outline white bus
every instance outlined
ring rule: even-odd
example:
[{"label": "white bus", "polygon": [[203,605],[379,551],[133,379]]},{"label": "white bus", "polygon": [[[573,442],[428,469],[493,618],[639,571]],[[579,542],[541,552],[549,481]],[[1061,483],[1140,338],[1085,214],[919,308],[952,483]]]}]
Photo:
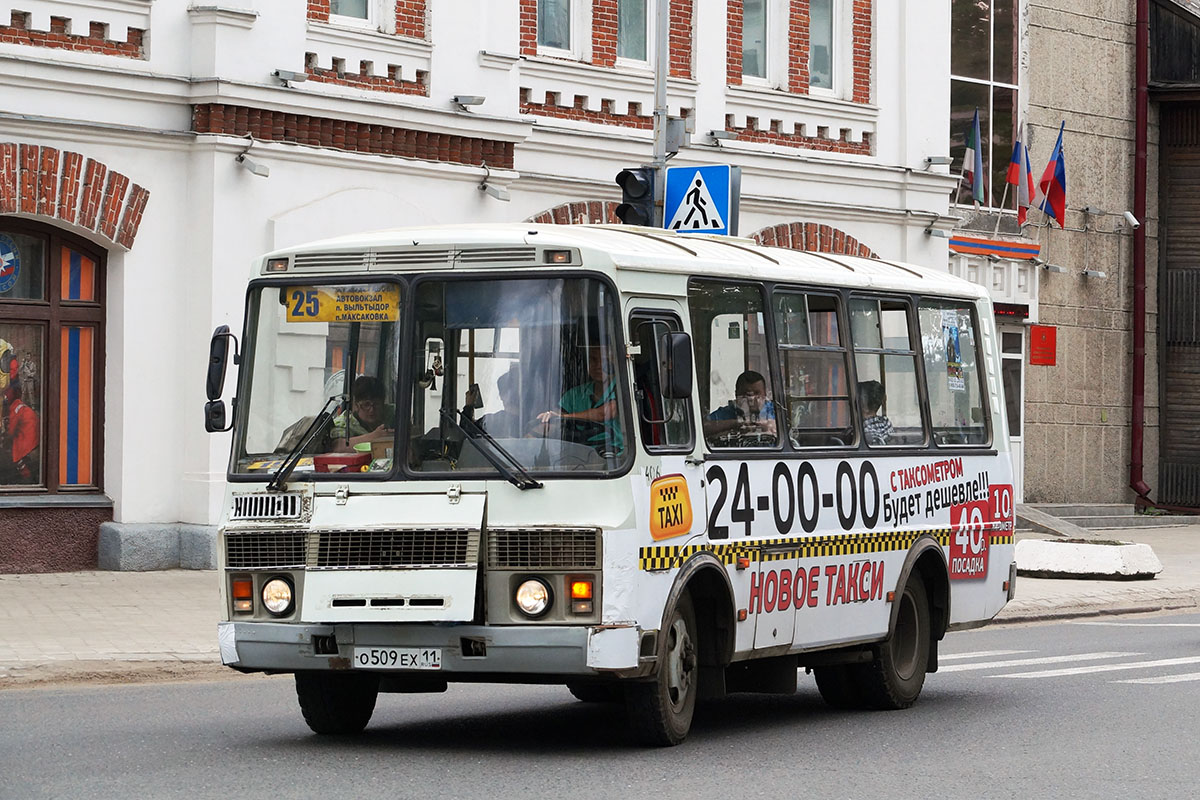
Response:
[{"label": "white bus", "polygon": [[[696,702],[734,692],[794,693],[803,668],[828,703],[845,708],[901,709],[915,702],[947,631],[985,624],[1014,596],[1013,500],[999,350],[991,306],[983,289],[936,270],[878,260],[768,248],[743,240],[616,226],[520,225],[393,230],[329,240],[269,253],[257,262],[248,292],[242,352],[231,359],[228,329],[213,334],[205,427],[234,430],[227,494],[218,540],[223,614],[218,636],[223,663],[238,670],[294,673],[303,716],[316,733],[354,733],[367,726],[380,692],[442,691],[450,681],[561,683],[581,700],[624,702],[632,736],[649,744],[677,745],[689,732]],[[228,360],[241,363],[229,423],[221,393]]]}]

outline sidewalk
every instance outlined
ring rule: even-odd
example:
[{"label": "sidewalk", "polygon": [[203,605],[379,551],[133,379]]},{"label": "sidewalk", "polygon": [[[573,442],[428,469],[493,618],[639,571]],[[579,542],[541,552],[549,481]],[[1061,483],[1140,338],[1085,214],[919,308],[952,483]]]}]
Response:
[{"label": "sidewalk", "polygon": [[[167,680],[188,677],[221,678],[237,674],[220,665],[215,628],[219,613],[218,579],[215,571],[174,570],[157,572],[91,572],[32,575],[0,575],[0,688],[48,682]],[[1150,544],[1165,569],[1154,580],[1130,581],[1057,580],[1020,577],[1017,583],[1017,596],[995,620],[1008,623],[1080,616],[1200,608],[1200,524],[1164,528],[1136,528],[1103,532],[1104,538]]]}]

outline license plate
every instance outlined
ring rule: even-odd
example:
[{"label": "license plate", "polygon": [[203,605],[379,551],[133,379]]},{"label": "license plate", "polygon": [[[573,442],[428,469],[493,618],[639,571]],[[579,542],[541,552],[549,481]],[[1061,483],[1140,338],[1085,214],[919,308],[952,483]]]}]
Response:
[{"label": "license plate", "polygon": [[356,668],[378,670],[440,670],[442,661],[441,649],[422,648],[371,647],[355,647],[352,665]]}]

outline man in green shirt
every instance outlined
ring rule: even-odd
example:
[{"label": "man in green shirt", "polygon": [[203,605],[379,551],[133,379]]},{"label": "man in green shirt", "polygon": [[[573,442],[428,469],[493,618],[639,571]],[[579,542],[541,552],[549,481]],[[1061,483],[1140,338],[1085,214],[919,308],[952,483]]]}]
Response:
[{"label": "man in green shirt", "polygon": [[584,423],[594,423],[596,427],[593,433],[592,426],[586,426],[586,443],[600,449],[610,449],[616,453],[623,452],[623,435],[618,417],[617,382],[611,359],[605,358],[605,350],[599,346],[588,347],[588,375],[591,380],[568,390],[560,399],[560,410],[545,411],[538,415],[538,420],[547,426],[554,420],[577,420]]}]

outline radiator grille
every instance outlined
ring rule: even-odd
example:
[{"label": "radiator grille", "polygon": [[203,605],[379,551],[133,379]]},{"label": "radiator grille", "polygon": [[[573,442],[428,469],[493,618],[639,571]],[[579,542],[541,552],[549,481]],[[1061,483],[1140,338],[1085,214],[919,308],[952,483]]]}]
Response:
[{"label": "radiator grille", "polygon": [[296,254],[293,259],[293,268],[298,269],[319,269],[326,268],[343,269],[364,268],[367,264],[368,254],[362,250],[357,252],[307,253]]},{"label": "radiator grille", "polygon": [[492,263],[496,262],[511,263],[534,263],[536,259],[536,250],[532,247],[498,247],[496,248],[487,248],[462,250],[458,254],[458,262],[463,263]]},{"label": "radiator grille", "polygon": [[274,531],[239,534],[226,533],[226,567],[232,569],[264,569],[303,568],[306,563],[306,547],[305,534],[300,531]]},{"label": "radiator grille", "polygon": [[465,529],[445,530],[359,531],[323,531],[315,533],[315,569],[351,569],[420,566],[474,566],[478,564],[479,532]]},{"label": "radiator grille", "polygon": [[442,264],[449,263],[453,258],[455,251],[448,249],[427,249],[423,250],[383,251],[376,253],[374,257],[375,265],[380,267],[395,266],[401,266],[413,264]]},{"label": "radiator grille", "polygon": [[490,568],[513,569],[551,568],[574,569],[594,569],[600,567],[599,532],[594,530],[488,530],[488,564]]},{"label": "radiator grille", "polygon": [[302,496],[297,493],[275,493],[273,494],[260,494],[236,495],[233,499],[233,506],[230,517],[231,520],[277,519],[293,519],[301,517],[302,505]]}]

